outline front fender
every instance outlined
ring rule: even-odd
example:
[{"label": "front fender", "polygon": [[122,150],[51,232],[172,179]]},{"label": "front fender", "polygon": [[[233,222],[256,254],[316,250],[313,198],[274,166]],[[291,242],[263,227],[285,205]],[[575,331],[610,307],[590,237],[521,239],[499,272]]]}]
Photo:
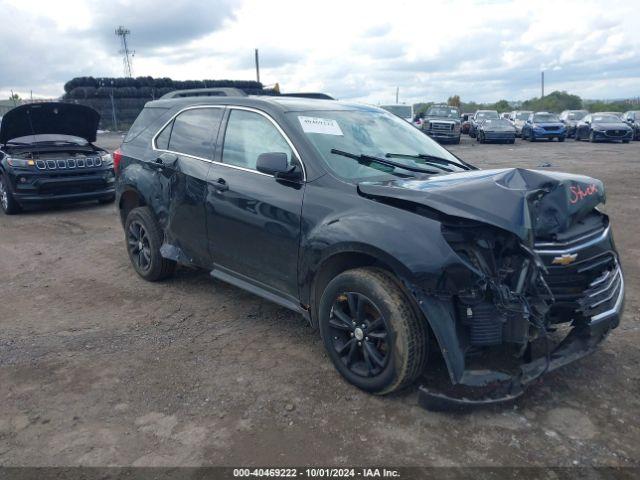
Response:
[{"label": "front fender", "polygon": [[440,287],[449,283],[444,278],[465,267],[442,236],[440,222],[404,210],[393,208],[393,215],[385,215],[384,210],[391,207],[378,203],[374,214],[363,214],[362,210],[352,214],[348,212],[334,218],[329,218],[303,235],[299,272],[301,299],[302,303],[311,305],[319,300],[314,298],[314,278],[331,259],[343,254],[363,254],[376,259],[376,263],[393,272],[414,304],[427,321],[440,347],[453,382],[458,382],[464,372],[464,354],[460,344],[451,295],[455,292]]}]

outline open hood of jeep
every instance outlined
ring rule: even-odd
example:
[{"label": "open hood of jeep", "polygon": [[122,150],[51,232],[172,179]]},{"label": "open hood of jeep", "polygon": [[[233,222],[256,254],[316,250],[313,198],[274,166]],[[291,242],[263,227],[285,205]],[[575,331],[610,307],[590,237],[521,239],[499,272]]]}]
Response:
[{"label": "open hood of jeep", "polygon": [[478,170],[439,175],[424,179],[396,179],[380,182],[362,182],[357,185],[359,193],[370,198],[400,200],[429,207],[447,215],[473,220],[495,226],[513,233],[530,245],[535,238],[551,238],[554,234],[563,232],[590,212],[596,206],[605,201],[604,185],[601,181],[585,176],[554,172],[509,168],[511,169]]},{"label": "open hood of jeep", "polygon": [[67,103],[53,102],[49,103],[40,103],[21,105],[11,110],[4,115],[0,126],[0,143],[4,144],[13,139],[25,136],[43,134],[55,134],[76,136],[85,139],[89,142],[95,142],[100,116],[96,110],[86,106]]}]

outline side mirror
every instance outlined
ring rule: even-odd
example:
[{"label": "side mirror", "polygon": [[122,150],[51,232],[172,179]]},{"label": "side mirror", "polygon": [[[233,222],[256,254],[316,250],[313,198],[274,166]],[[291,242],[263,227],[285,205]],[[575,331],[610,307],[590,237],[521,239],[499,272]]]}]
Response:
[{"label": "side mirror", "polygon": [[279,179],[295,180],[300,178],[300,173],[297,167],[289,165],[287,154],[280,152],[271,152],[260,154],[257,159],[256,168],[259,172],[274,176]]}]

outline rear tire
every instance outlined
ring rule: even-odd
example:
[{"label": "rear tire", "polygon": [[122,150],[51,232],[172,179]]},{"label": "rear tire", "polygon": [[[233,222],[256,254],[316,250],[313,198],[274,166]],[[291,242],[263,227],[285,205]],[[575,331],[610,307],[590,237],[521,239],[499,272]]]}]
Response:
[{"label": "rear tire", "polygon": [[176,262],[162,257],[160,250],[163,240],[163,232],[148,207],[139,207],[130,211],[125,222],[125,238],[128,254],[135,271],[144,279],[148,281],[158,281],[170,277],[176,271]]},{"label": "rear tire", "polygon": [[319,307],[319,323],[320,333],[329,356],[339,373],[348,381],[360,389],[376,394],[383,395],[399,390],[413,383],[423,371],[427,356],[427,328],[425,320],[416,314],[408,299],[392,276],[383,270],[368,268],[359,268],[344,272],[333,279],[324,290]]},{"label": "rear tire", "polygon": [[0,206],[5,214],[12,215],[20,212],[21,208],[14,198],[9,186],[9,182],[4,174],[0,174]]}]

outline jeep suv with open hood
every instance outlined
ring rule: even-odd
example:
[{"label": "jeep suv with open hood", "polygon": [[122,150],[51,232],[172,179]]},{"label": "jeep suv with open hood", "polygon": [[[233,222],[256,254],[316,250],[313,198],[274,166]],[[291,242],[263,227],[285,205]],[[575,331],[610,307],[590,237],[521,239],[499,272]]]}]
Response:
[{"label": "jeep suv with open hood", "polygon": [[11,110],[5,114],[0,125],[0,206],[7,215],[19,212],[23,206],[30,205],[96,200],[103,202],[111,202],[115,199],[114,176],[111,157],[108,152],[94,145],[100,116],[95,110],[81,105],[54,102],[22,105]]},{"label": "jeep suv with open hood", "polygon": [[[509,400],[521,394],[525,386],[545,373],[590,354],[619,322],[624,296],[624,282],[608,216],[596,208],[605,200],[603,183],[587,176],[513,168],[481,170],[461,160],[402,119],[376,107],[325,100],[250,96],[159,100],[148,103],[115,156],[117,198],[126,248],[135,272],[151,282],[170,277],[178,264],[206,269],[214,278],[234,285],[293,310],[317,328],[331,360],[344,379],[366,391],[383,395],[420,381],[420,402],[428,408]],[[447,381],[429,378],[442,370]]]}]

